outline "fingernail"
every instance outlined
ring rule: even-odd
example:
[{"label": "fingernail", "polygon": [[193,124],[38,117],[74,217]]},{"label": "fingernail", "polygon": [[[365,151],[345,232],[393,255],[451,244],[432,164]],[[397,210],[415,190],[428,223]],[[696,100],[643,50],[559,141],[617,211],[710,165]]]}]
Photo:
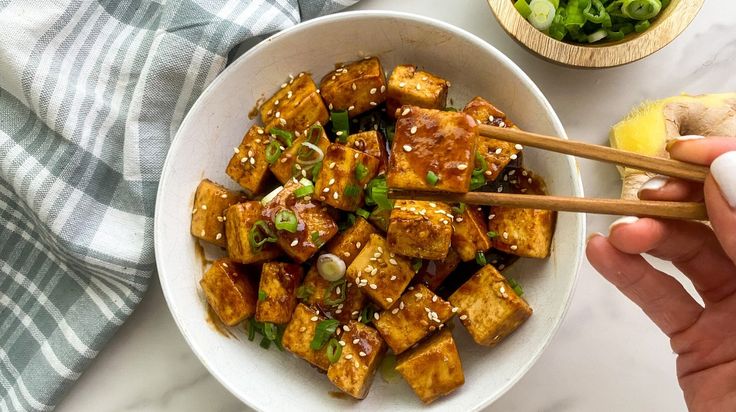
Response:
[{"label": "fingernail", "polygon": [[643,184],[639,189],[638,194],[645,190],[650,190],[655,191],[660,189],[664,187],[670,180],[665,177],[661,176],[657,176],[652,178]]},{"label": "fingernail", "polygon": [[627,216],[618,219],[612,223],[609,227],[609,232],[615,227],[621,225],[627,224],[631,224],[636,222],[640,219],[637,217],[631,216]]},{"label": "fingernail", "polygon": [[586,240],[586,244],[588,242],[595,237],[600,236],[604,236],[602,233],[598,232],[593,232],[589,234]]},{"label": "fingernail", "polygon": [[705,137],[701,135],[685,135],[683,136],[677,136],[667,141],[666,147],[668,151],[674,143],[691,140],[703,139]]},{"label": "fingernail", "polygon": [[725,199],[731,207],[736,208],[736,150],[722,154],[713,161],[710,168],[711,173],[716,181]]}]

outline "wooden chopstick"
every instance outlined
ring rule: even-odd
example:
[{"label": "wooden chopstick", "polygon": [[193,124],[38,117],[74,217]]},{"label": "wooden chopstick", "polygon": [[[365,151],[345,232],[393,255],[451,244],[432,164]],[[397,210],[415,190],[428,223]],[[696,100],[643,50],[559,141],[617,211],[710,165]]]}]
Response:
[{"label": "wooden chopstick", "polygon": [[518,129],[496,127],[485,125],[479,125],[479,133],[484,136],[510,142],[576,156],[630,167],[641,170],[698,182],[703,182],[709,170],[705,167],[675,160],[648,156],[616,149],[610,147],[569,140],[533,133],[522,131]]},{"label": "wooden chopstick", "polygon": [[708,220],[705,204],[693,202],[643,201],[612,199],[596,199],[569,197],[483,192],[453,193],[441,192],[410,191],[391,189],[389,193],[389,198],[447,202],[459,202],[476,205],[489,205],[562,211],[631,216],[644,216],[683,220]]}]

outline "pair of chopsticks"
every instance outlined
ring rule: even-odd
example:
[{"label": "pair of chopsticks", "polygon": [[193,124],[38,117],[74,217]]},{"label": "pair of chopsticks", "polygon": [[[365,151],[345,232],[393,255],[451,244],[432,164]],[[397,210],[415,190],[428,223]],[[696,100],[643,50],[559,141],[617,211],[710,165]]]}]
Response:
[{"label": "pair of chopsticks", "polygon": [[[705,204],[694,202],[648,201],[584,198],[480,192],[470,192],[462,194],[398,190],[392,189],[388,196],[394,199],[432,200],[450,202],[460,202],[478,205],[489,205],[562,211],[631,216],[646,216],[685,220],[708,220]],[[708,168],[675,160],[648,156],[607,147],[522,131],[517,129],[503,128],[482,125],[478,127],[480,135],[496,139],[580,157],[612,163],[658,174],[703,183],[708,173]]]}]

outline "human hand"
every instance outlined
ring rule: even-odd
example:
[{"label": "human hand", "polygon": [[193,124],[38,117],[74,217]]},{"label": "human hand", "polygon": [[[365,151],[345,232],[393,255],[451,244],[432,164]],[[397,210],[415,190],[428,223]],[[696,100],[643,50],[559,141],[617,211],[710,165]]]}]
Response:
[{"label": "human hand", "polygon": [[[691,136],[674,142],[668,149],[672,158],[702,165],[710,165],[711,171],[703,185],[657,176],[645,184],[639,194],[640,199],[654,200],[705,201],[712,228],[702,223],[630,217],[619,219],[611,225],[608,238],[596,233],[589,238],[586,252],[590,264],[644,311],[648,316],[670,339],[672,349],[677,355],[677,374],[688,408],[692,411],[736,411],[736,138],[695,138]],[[641,257],[644,253],[669,261],[690,279],[704,302],[703,307],[672,277],[654,268]]]}]

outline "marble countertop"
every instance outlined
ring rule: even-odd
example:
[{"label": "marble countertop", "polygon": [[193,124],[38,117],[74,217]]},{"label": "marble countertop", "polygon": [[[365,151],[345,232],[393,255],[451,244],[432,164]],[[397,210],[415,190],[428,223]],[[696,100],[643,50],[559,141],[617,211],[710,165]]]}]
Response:
[{"label": "marble countertop", "polygon": [[[730,0],[709,0],[692,25],[668,47],[641,61],[618,68],[590,71],[559,67],[531,55],[504,33],[484,0],[363,0],[355,9],[390,9],[416,13],[440,19],[476,34],[510,57],[535,81],[554,107],[571,137],[599,144],[606,144],[608,129],[639,102],[686,92],[692,94],[736,91],[736,31],[733,27],[736,3]],[[666,339],[637,308],[606,282],[585,262],[582,267],[574,297],[563,325],[542,357],[519,383],[487,410],[492,411],[617,411],[686,410],[675,376],[675,358]],[[174,323],[164,300],[159,283],[154,280],[146,298],[60,404],[58,411],[238,411],[247,409],[208,373],[186,344]],[[580,164],[587,197],[617,197],[620,189],[619,177],[614,166],[582,160]],[[588,216],[588,230],[605,232],[613,218],[605,216]],[[671,266],[658,262],[657,266],[674,274]]]}]

